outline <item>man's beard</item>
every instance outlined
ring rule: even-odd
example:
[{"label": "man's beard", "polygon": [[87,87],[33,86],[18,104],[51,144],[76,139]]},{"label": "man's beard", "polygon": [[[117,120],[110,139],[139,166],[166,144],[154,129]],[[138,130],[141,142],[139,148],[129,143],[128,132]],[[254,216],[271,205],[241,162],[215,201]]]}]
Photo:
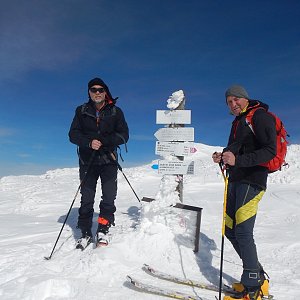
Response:
[{"label": "man's beard", "polygon": [[100,104],[106,100],[104,99],[96,99],[98,100],[93,100],[96,104]]}]

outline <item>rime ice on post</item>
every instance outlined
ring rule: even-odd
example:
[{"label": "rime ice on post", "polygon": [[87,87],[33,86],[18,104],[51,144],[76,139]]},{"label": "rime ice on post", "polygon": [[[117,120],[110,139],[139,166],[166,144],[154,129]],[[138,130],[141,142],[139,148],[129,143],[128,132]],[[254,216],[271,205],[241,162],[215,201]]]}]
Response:
[{"label": "rime ice on post", "polygon": [[[163,175],[161,182],[159,191],[154,199],[145,197],[141,200],[148,202],[152,202],[156,217],[158,216],[157,211],[165,212],[167,208],[170,216],[170,207],[180,208],[180,209],[196,213],[195,247],[193,251],[198,252],[200,232],[201,214],[202,208],[192,206],[183,204],[183,174],[194,174],[194,161],[188,159],[184,161],[185,156],[190,156],[195,153],[194,142],[194,127],[183,127],[187,124],[191,124],[191,110],[185,110],[185,97],[183,91],[180,90],[175,92],[168,98],[167,103],[168,110],[156,110],[156,124],[162,124],[167,126],[161,128],[154,134],[157,139],[155,153],[165,158],[158,161],[158,165],[153,165],[152,168],[158,169],[158,173]],[[192,224],[192,218],[189,216],[185,219],[187,223]],[[184,220],[183,215],[178,219]],[[176,203],[179,197],[180,203]],[[164,220],[166,220],[164,212]]]},{"label": "rime ice on post", "polygon": [[[167,107],[171,110],[184,110],[185,108],[185,96],[183,90],[178,90],[171,95],[167,101]],[[183,175],[179,174],[178,173],[176,180],[178,183],[176,190],[178,192],[179,196],[180,202],[183,202]],[[184,160],[184,156],[177,156],[178,159],[182,161]],[[184,127],[184,125],[180,124],[176,124],[178,125],[172,125],[175,127]]]},{"label": "rime ice on post", "polygon": [[167,108],[169,108],[171,110],[179,109],[184,109],[185,105],[185,96],[183,90],[180,90],[173,93],[172,94],[168,99],[167,102]]},{"label": "rime ice on post", "polygon": [[155,137],[159,140],[156,143],[156,154],[157,154],[165,158],[165,160],[159,160],[158,167],[158,173],[165,175],[173,175],[174,179],[177,184],[176,191],[179,196],[180,202],[183,202],[183,174],[194,174],[194,165],[193,161],[187,162],[183,161],[185,156],[190,156],[192,153],[194,138],[194,129],[191,127],[184,127],[185,125],[191,123],[191,110],[185,110],[185,96],[183,90],[178,90],[169,97],[167,101],[167,106],[170,110],[157,110],[156,115],[156,124],[167,124],[166,127],[160,129],[155,133]]}]

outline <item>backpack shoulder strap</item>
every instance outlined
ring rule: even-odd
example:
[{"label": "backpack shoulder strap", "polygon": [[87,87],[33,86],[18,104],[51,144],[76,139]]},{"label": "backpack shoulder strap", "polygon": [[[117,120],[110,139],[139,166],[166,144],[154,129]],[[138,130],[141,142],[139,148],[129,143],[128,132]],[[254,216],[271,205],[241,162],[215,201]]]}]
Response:
[{"label": "backpack shoulder strap", "polygon": [[81,110],[81,114],[85,113],[88,107],[88,103],[84,103],[83,105],[82,103]]},{"label": "backpack shoulder strap", "polygon": [[111,108],[111,115],[114,116],[116,115],[116,107],[114,104]]},{"label": "backpack shoulder strap", "polygon": [[257,111],[255,110],[262,109],[266,110],[262,107],[256,107],[252,109],[251,109],[248,114],[247,114],[245,118],[246,122],[246,123],[249,127],[254,135],[255,135],[255,132],[254,131],[252,119],[254,114]]}]

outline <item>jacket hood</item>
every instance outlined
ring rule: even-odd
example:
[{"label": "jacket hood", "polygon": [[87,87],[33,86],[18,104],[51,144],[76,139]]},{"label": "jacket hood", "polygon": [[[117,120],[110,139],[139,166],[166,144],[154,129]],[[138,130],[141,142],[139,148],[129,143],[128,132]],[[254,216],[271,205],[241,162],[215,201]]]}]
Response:
[{"label": "jacket hood", "polygon": [[269,105],[258,100],[249,100],[249,103],[247,111],[253,108],[261,107],[264,108],[267,112],[269,108]]},{"label": "jacket hood", "polygon": [[[92,79],[88,82],[88,91],[92,86],[97,85],[101,85],[105,90],[107,97],[108,102],[112,101],[114,104],[118,98],[113,98],[108,87],[104,81],[100,78],[97,77]],[[88,93],[89,98],[90,100],[89,91]]]}]

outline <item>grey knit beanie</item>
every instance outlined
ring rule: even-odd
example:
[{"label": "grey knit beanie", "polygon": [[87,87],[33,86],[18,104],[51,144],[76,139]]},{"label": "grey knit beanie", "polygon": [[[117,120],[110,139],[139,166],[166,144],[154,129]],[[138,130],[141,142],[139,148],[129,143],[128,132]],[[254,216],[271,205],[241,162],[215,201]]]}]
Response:
[{"label": "grey knit beanie", "polygon": [[240,98],[244,98],[249,99],[249,96],[247,92],[244,87],[243,87],[239,85],[233,85],[227,89],[225,93],[225,98],[227,98],[229,96],[234,96]]}]

